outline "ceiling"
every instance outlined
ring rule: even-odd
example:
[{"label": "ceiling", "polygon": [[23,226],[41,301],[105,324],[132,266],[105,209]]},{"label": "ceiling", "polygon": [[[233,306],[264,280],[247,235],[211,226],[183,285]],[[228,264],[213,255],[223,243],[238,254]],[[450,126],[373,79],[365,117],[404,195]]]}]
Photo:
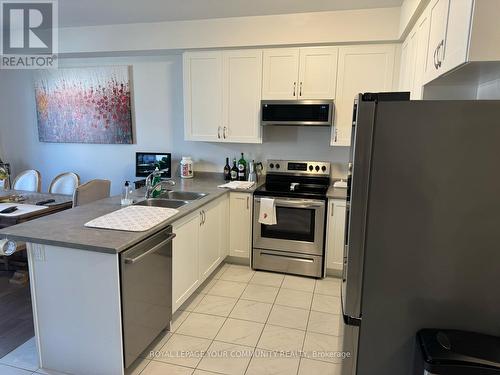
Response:
[{"label": "ceiling", "polygon": [[379,8],[400,6],[404,0],[59,0],[59,27],[101,25],[185,20],[248,16],[311,12],[357,9]]}]

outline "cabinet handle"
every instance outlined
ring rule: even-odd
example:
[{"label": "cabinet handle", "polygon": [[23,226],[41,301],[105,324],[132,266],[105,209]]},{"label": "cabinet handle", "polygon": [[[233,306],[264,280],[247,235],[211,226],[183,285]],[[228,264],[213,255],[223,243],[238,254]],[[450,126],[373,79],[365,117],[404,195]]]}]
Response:
[{"label": "cabinet handle", "polygon": [[333,217],[334,208],[334,204],[332,201],[331,210],[330,216]]},{"label": "cabinet handle", "polygon": [[246,200],[247,206],[247,210],[249,210],[249,197],[247,196]]},{"label": "cabinet handle", "polygon": [[218,139],[221,139],[221,134],[220,133],[221,129],[220,125],[218,128],[217,135]]},{"label": "cabinet handle", "polygon": [[437,59],[437,55],[438,47],[440,46],[436,47],[435,52],[434,50],[434,54],[433,58],[434,57],[433,61],[435,69],[438,69]]},{"label": "cabinet handle", "polygon": [[293,95],[295,98],[296,94],[296,82],[294,82],[293,89]]},{"label": "cabinet handle", "polygon": [[204,210],[202,210],[202,214],[203,222],[202,220],[203,225],[205,224],[206,220],[206,214]]},{"label": "cabinet handle", "polygon": [[439,54],[441,50],[441,48],[444,48],[444,40],[442,40],[438,46],[437,52],[436,56],[437,54],[437,59],[438,67],[439,69],[442,65],[442,60],[440,58]]},{"label": "cabinet handle", "polygon": [[299,96],[302,96],[302,88],[303,82],[300,82],[299,92]]},{"label": "cabinet handle", "polygon": [[226,139],[227,137],[227,133],[226,135],[227,129],[226,125],[225,127],[224,125],[223,132],[223,138]]},{"label": "cabinet handle", "polygon": [[200,224],[198,225],[202,226],[203,224],[203,220],[202,211],[199,212],[200,218]]},{"label": "cabinet handle", "polygon": [[334,133],[334,142],[337,142],[338,136],[338,130],[339,129],[335,128]]}]

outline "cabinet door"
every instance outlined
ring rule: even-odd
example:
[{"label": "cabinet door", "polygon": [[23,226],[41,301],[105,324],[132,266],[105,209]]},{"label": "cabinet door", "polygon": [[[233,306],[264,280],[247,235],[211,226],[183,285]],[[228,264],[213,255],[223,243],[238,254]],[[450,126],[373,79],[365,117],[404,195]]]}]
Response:
[{"label": "cabinet door", "polygon": [[417,37],[416,30],[412,30],[404,42],[402,46],[401,61],[400,78],[400,82],[399,87],[400,91],[408,91],[413,92],[414,78],[415,73],[416,47],[416,41]]},{"label": "cabinet door", "polygon": [[200,284],[199,276],[198,255],[199,215],[195,214],[178,224],[173,224],[173,231],[176,235],[173,241],[172,272],[172,283],[173,311],[175,311],[184,303]]},{"label": "cabinet door", "polygon": [[220,207],[219,204],[211,204],[201,209],[201,213],[198,244],[199,254],[199,266],[200,282],[203,282],[212,272],[220,262],[221,258],[220,249],[220,233],[219,231],[221,223]]},{"label": "cabinet door", "polygon": [[213,52],[188,52],[183,55],[184,97],[184,106],[185,140],[214,141],[222,140],[222,69],[222,52],[217,51]]},{"label": "cabinet door", "polygon": [[416,43],[415,52],[415,70],[412,94],[411,97],[412,100],[419,100],[423,99],[423,90],[425,69],[428,52],[428,43],[430,27],[429,20],[429,12],[425,11],[424,12],[415,25],[416,36],[415,45]]},{"label": "cabinet door", "polygon": [[338,47],[307,47],[305,48],[300,48],[299,79],[298,86],[298,99],[334,99],[336,90],[337,73]]},{"label": "cabinet door", "polygon": [[299,48],[276,48],[263,51],[263,76],[262,99],[266,100],[297,99],[298,95],[298,88]]},{"label": "cabinet door", "polygon": [[249,258],[250,254],[252,239],[252,195],[247,193],[230,193],[230,255],[236,257]]},{"label": "cabinet door", "polygon": [[342,200],[329,200],[328,234],[327,237],[327,268],[339,271],[342,271],[343,263],[344,234],[345,230],[346,202]]},{"label": "cabinet door", "polygon": [[395,49],[395,45],[363,45],[359,46],[348,46],[339,48],[339,59],[336,98],[335,121],[332,130],[332,140],[331,144],[335,146],[349,146],[351,133],[353,106],[355,96],[360,93],[365,92],[375,92],[392,91],[394,71]]},{"label": "cabinet door", "polygon": [[449,0],[432,0],[429,6],[429,19],[430,25],[429,44],[427,56],[425,78],[425,83],[429,82],[440,75],[441,73],[442,62],[444,62],[446,45],[445,45],[448,10],[449,6]]},{"label": "cabinet door", "polygon": [[221,260],[224,260],[229,254],[229,244],[230,222],[229,217],[230,213],[229,208],[229,195],[222,198],[220,205],[220,221],[221,219],[219,231],[220,235],[220,252]]},{"label": "cabinet door", "polygon": [[468,49],[471,23],[472,23],[473,0],[461,0],[459,1],[450,1],[449,6],[448,18],[446,36],[446,55],[443,64],[443,72],[446,72],[459,66],[467,61]]},{"label": "cabinet door", "polygon": [[239,51],[229,51],[223,52],[223,115],[224,119],[222,136],[224,140],[232,142],[253,143],[261,143],[260,108],[262,84],[262,50],[241,50]]}]

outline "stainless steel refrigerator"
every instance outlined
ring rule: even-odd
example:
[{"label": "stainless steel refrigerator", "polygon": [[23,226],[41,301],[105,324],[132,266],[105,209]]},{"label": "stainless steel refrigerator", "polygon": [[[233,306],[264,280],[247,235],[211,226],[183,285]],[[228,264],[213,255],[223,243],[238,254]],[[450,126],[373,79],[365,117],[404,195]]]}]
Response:
[{"label": "stainless steel refrigerator", "polygon": [[351,358],[343,361],[342,371],[343,375],[411,375],[416,358],[415,333],[422,328],[448,328],[467,330],[500,336],[500,101],[408,101],[403,93],[388,94],[361,94],[355,99],[349,177],[343,278],[341,295],[344,323],[343,350],[351,353]]}]

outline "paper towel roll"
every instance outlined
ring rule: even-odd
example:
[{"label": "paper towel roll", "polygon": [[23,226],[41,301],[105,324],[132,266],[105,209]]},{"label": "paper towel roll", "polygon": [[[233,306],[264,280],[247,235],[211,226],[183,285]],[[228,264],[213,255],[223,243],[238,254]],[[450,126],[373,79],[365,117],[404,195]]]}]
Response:
[{"label": "paper towel roll", "polygon": [[18,249],[18,247],[14,241],[10,241],[5,239],[1,239],[3,240],[0,240],[0,255],[5,256],[9,256],[16,252]]}]

